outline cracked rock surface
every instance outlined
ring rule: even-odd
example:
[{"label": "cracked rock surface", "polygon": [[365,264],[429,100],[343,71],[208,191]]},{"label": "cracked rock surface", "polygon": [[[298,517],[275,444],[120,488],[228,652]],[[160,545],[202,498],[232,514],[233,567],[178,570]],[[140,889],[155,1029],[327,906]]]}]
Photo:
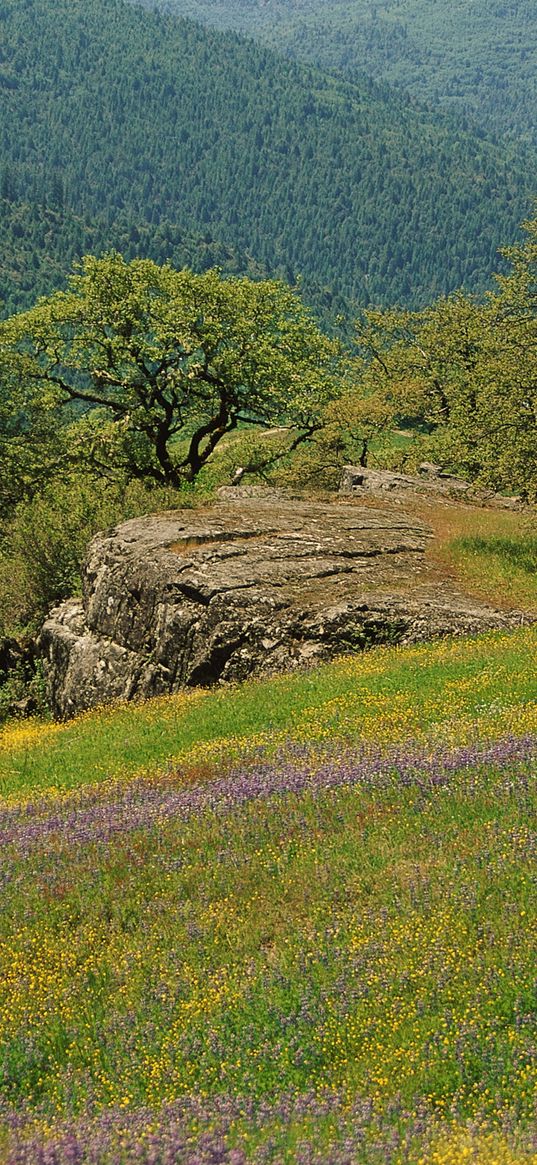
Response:
[{"label": "cracked rock surface", "polygon": [[92,540],[84,569],[82,601],[71,600],[52,611],[41,632],[40,643],[54,713],[62,719],[115,699],[143,698],[180,689],[291,669],[382,642],[413,642],[441,634],[468,633],[521,622],[523,615],[496,611],[433,579],[424,555],[431,532],[415,519],[397,511],[373,509],[353,501],[320,502],[236,495],[203,510],[180,510],[126,522]]}]

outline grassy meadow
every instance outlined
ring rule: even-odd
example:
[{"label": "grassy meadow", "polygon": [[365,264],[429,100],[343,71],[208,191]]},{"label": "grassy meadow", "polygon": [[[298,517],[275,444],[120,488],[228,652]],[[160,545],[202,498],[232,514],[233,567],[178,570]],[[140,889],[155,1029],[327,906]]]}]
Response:
[{"label": "grassy meadow", "polygon": [[537,629],[531,626],[472,639],[375,650],[298,675],[94,712],[66,725],[39,723],[7,726],[0,734],[0,1165],[201,1165],[291,1162],[300,1165],[460,1165],[519,1165],[537,1162],[536,1102],[537,928]]},{"label": "grassy meadow", "polygon": [[442,574],[446,574],[459,583],[466,593],[489,602],[497,607],[509,609],[515,606],[522,610],[537,611],[537,542],[534,511],[507,511],[456,505],[422,506],[415,507],[423,519],[431,525],[434,535],[428,554],[431,564]]}]

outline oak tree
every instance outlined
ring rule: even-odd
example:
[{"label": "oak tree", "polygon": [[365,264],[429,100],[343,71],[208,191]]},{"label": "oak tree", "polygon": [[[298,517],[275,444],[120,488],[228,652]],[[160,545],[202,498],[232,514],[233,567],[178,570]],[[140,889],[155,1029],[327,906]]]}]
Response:
[{"label": "oak tree", "polygon": [[223,278],[217,269],[199,275],[139,259],[129,263],[116,253],[102,258],[85,258],[80,273],[72,277],[67,291],[56,293],[0,325],[0,348],[5,360],[23,362],[25,379],[36,397],[51,395],[70,423],[77,420],[85,455],[104,472],[120,469],[128,477],[149,478],[172,487],[195,479],[223,438],[239,426],[288,426],[294,446],[308,439],[322,423],[322,409],[337,391],[340,363],[339,345],[323,336],[295,291],[276,281],[254,282],[246,278]]}]

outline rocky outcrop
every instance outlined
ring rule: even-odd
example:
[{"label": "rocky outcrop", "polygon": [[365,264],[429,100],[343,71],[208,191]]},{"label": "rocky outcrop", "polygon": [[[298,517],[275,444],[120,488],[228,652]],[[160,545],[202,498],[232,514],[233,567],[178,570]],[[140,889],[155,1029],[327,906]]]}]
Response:
[{"label": "rocky outcrop", "polygon": [[498,613],[436,583],[430,577],[424,554],[431,532],[416,519],[351,502],[314,503],[276,497],[240,496],[226,496],[208,510],[180,511],[130,521],[93,539],[85,565],[82,601],[71,601],[54,610],[43,627],[40,643],[54,714],[63,718],[117,698],[145,697],[193,685],[205,685],[293,668],[377,643],[421,640],[437,634],[471,632],[520,620],[518,616]]},{"label": "rocky outcrop", "polygon": [[522,500],[518,497],[508,497],[460,478],[446,471],[433,463],[424,462],[419,467],[418,475],[412,475],[386,470],[376,470],[358,466],[346,466],[343,471],[340,487],[340,494],[354,496],[369,494],[376,496],[396,498],[401,495],[416,494],[434,500],[449,500],[495,508],[514,510],[522,508]]}]

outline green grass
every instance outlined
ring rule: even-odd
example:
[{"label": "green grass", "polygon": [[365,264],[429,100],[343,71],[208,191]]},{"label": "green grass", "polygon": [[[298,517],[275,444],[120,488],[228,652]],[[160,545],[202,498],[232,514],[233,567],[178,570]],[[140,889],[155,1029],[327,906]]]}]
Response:
[{"label": "green grass", "polygon": [[[349,738],[379,743],[409,741],[450,746],[537,732],[537,628],[411,647],[379,649],[298,675],[92,713],[68,725],[14,725],[0,736],[3,791],[16,801],[53,788],[71,793],[42,805],[36,817],[10,804],[2,817],[0,945],[0,1162],[33,1165],[38,1149],[10,1159],[8,1123],[16,1113],[40,1141],[57,1138],[57,1165],[67,1165],[75,1149],[62,1147],[62,1121],[72,1122],[82,1146],[112,1141],[97,1165],[146,1165],[139,1137],[155,1137],[163,1160],[184,1160],[165,1154],[171,1118],[160,1107],[194,1095],[200,1114],[185,1121],[192,1151],[208,1129],[245,1148],[246,1162],[304,1162],[301,1141],[311,1140],[323,1165],[342,1162],[337,1145],[348,1138],[356,1165],[461,1165],[536,1165],[525,1145],[532,1116],[537,1078],[534,1055],[536,905],[534,832],[537,798],[532,761],[473,763],[437,786],[425,777],[409,783],[393,774],[375,783],[255,798],[236,808],[200,809],[188,817],[161,808],[142,823],[138,814],[170,791],[185,796],[190,776],[207,781],[222,771],[215,759],[292,739],[331,744],[328,763],[338,772]],[[109,776],[155,772],[120,795]],[[309,1107],[317,1097],[327,1098],[321,1116]],[[356,1113],[365,1102],[368,1115],[358,1129]],[[118,1126],[109,1123],[109,1109],[124,1114]],[[233,1115],[217,1115],[218,1096]],[[217,1160],[201,1147],[196,1161]]]},{"label": "green grass", "polygon": [[452,552],[455,560],[472,580],[484,578],[499,591],[502,589],[508,600],[515,603],[521,599],[537,606],[537,537],[529,534],[514,536],[499,535],[471,536],[455,539],[452,545]]},{"label": "green grass", "polygon": [[511,633],[491,633],[472,640],[446,640],[410,648],[382,648],[347,658],[311,671],[235,687],[154,700],[141,706],[129,705],[88,714],[67,725],[33,724],[12,725],[0,733],[0,797],[20,797],[42,791],[66,791],[115,776],[165,767],[177,757],[190,766],[204,767],[217,756],[291,739],[318,741],[340,737],[393,741],[428,733],[447,736],[479,719],[484,733],[493,732],[502,715],[510,728],[510,710],[535,704],[537,664],[537,628],[527,627]]},{"label": "green grass", "polygon": [[[536,791],[491,771],[460,775],[442,789],[391,786],[256,803],[228,817],[208,813],[181,825],[174,820],[114,839],[113,846],[50,842],[21,863],[4,889],[0,934],[0,1053],[2,1094],[12,1106],[33,1109],[46,1124],[90,1108],[159,1106],[185,1094],[243,1096],[270,1102],[280,1094],[336,1093],[348,1099],[367,1095],[379,1115],[392,1105],[395,1121],[411,1125],[418,1104],[431,1115],[496,1124],[508,1110],[521,1126],[531,1119],[535,1085],[530,1016],[534,1007],[534,946],[537,923],[531,858]],[[296,1129],[273,1122],[285,1161],[305,1122]],[[244,1121],[252,1146],[262,1136]]]},{"label": "green grass", "polygon": [[432,503],[412,502],[412,511],[431,526],[434,536],[426,556],[442,582],[446,576],[455,580],[464,592],[500,608],[511,609],[515,607],[533,614],[537,613],[537,590],[535,520],[535,511],[516,511],[442,503]]}]

